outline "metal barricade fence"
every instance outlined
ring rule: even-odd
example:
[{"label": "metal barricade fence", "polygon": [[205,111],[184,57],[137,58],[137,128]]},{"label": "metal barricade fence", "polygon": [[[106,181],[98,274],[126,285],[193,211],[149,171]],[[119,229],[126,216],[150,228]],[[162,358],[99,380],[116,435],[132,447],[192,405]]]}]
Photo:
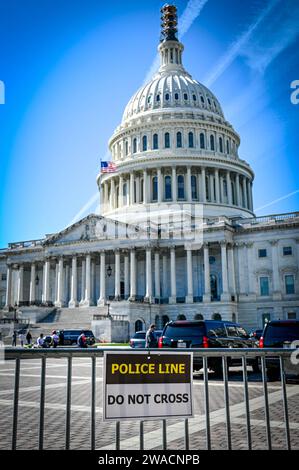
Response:
[{"label": "metal barricade fence", "polygon": [[[247,448],[252,449],[251,423],[249,399],[248,378],[247,371],[248,359],[260,358],[262,378],[267,445],[268,449],[272,449],[271,431],[269,407],[266,364],[267,358],[278,358],[280,370],[280,379],[284,419],[285,437],[285,448],[291,450],[291,444],[286,385],[285,366],[285,359],[290,357],[292,350],[280,349],[258,349],[254,348],[242,349],[192,349],[193,357],[202,357],[204,388],[204,402],[206,445],[207,450],[212,449],[210,414],[210,402],[208,368],[208,358],[222,357],[222,364],[224,395],[227,449],[232,449],[228,370],[227,366],[228,358],[241,358],[242,364],[244,407],[246,418]],[[45,390],[46,382],[46,371],[47,359],[60,358],[67,358],[66,409],[65,418],[66,422],[65,431],[65,449],[70,450],[71,413],[72,393],[72,368],[73,358],[90,358],[91,362],[90,446],[91,450],[96,450],[96,362],[98,357],[103,357],[105,351],[119,351],[120,355],[125,349],[103,347],[95,349],[65,348],[47,349],[5,348],[5,360],[15,360],[13,412],[12,433],[12,450],[17,449],[17,439],[19,404],[20,364],[23,359],[41,359],[39,430],[38,447],[41,451],[44,447]],[[120,421],[115,421],[115,449],[119,451],[121,443]],[[162,419],[162,446],[163,450],[167,449],[167,419]],[[189,419],[184,419],[184,436],[185,450],[189,450]],[[144,421],[140,421],[139,436],[140,442],[139,449],[144,451]],[[187,349],[175,349],[162,348],[161,353],[168,351],[179,354]],[[134,350],[126,349],[126,353],[134,352]],[[147,349],[137,349],[146,353]]]}]

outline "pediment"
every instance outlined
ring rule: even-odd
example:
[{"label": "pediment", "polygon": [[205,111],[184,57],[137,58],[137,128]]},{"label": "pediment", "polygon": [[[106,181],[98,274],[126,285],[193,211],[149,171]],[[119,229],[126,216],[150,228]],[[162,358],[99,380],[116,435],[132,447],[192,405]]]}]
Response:
[{"label": "pediment", "polygon": [[90,214],[90,215],[61,231],[54,234],[52,234],[45,239],[44,244],[48,245],[50,244],[85,241],[90,241],[112,239],[118,239],[137,238],[140,228],[131,224],[127,224],[95,214]]}]

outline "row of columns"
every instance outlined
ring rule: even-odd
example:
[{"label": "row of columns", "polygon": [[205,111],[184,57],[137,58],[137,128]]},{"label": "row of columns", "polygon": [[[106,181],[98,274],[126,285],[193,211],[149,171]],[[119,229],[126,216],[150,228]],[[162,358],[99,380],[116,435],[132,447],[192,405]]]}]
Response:
[{"label": "row of columns", "polygon": [[[184,175],[185,201],[190,202],[196,200],[203,203],[210,202],[218,204],[225,203],[253,210],[252,189],[252,183],[250,179],[244,175],[236,174],[228,170],[224,171],[217,169],[213,170],[202,167],[199,172],[194,173],[190,166],[186,166],[186,172]],[[174,165],[169,173],[162,173],[162,168],[158,168],[154,176],[157,176],[157,200],[153,201],[151,175],[146,169],[141,173],[131,173],[129,178],[124,175],[112,176],[101,184],[101,192],[102,204],[105,212],[137,203],[163,202],[165,199],[165,185],[164,180],[165,176],[171,176],[171,202],[178,202],[177,182],[177,178],[182,172],[177,172],[177,168]],[[192,195],[191,176],[197,176],[196,189],[197,197],[193,199]],[[234,194],[232,190],[232,180],[234,184]],[[126,185],[126,190],[124,196],[124,185]],[[226,195],[224,184],[226,180]],[[116,191],[118,186],[118,198]]]},{"label": "row of columns", "polygon": [[[91,260],[91,253],[88,253],[82,261],[82,267],[81,280],[82,290],[80,303],[77,297],[78,289],[78,270],[77,255],[73,256],[71,261],[70,294],[69,307],[86,306],[92,306],[92,284],[93,268]],[[154,250],[154,277],[153,270],[152,247],[148,246],[145,250],[145,294],[144,301],[151,303],[155,297],[160,299],[160,268],[161,260],[159,251]],[[136,248],[124,252],[124,296],[132,301],[136,300],[137,292],[137,271]],[[229,300],[227,249],[229,254],[230,272],[233,279],[229,284],[235,287],[235,281],[233,249],[224,242],[221,246],[222,279],[223,291],[221,300]],[[60,257],[56,266],[56,279],[55,306],[60,307],[64,306],[64,259]],[[170,292],[169,303],[176,303],[177,293],[176,247],[172,246],[170,250]],[[193,282],[192,245],[185,247],[186,257],[187,291],[186,302],[193,303]],[[209,252],[209,245],[205,243],[203,248],[204,258],[204,301],[209,302],[211,298]],[[103,305],[106,300],[106,254],[103,250],[100,254],[100,294],[96,304]],[[115,250],[114,296],[115,300],[121,300],[121,250]],[[51,259],[45,259],[43,267],[43,279],[42,302],[47,303],[50,299],[50,275]],[[29,302],[33,304],[36,300],[36,264],[32,262],[31,267],[29,297]],[[24,299],[24,265],[20,265],[18,270],[17,303],[21,303]],[[12,295],[12,265],[7,266],[7,281],[6,306],[11,305]],[[162,256],[162,281],[164,286],[167,284],[168,255],[165,251]]]}]

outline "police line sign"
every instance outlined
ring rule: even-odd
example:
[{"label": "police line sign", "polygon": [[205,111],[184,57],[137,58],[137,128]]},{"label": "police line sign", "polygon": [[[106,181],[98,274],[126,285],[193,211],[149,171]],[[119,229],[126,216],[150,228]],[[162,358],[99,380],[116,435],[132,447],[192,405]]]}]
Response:
[{"label": "police line sign", "polygon": [[192,353],[186,352],[175,354],[171,352],[163,352],[157,351],[148,353],[144,351],[133,351],[129,353],[105,351],[104,356],[104,378],[103,382],[104,390],[103,421],[133,419],[154,419],[182,417],[192,417],[194,413],[192,386]]}]

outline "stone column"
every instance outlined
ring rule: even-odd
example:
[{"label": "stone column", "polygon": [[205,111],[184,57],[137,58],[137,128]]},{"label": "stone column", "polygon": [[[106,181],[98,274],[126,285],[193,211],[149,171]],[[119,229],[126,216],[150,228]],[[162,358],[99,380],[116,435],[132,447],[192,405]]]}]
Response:
[{"label": "stone column", "polygon": [[212,173],[210,173],[209,176],[209,180],[210,196],[210,202],[214,202],[215,198],[214,191],[214,178]]},{"label": "stone column", "polygon": [[82,306],[84,304],[85,296],[85,289],[86,271],[86,264],[85,259],[82,258],[82,263],[81,280],[81,297],[80,304],[78,305]]},{"label": "stone column", "polygon": [[125,299],[129,299],[128,298],[130,294],[130,279],[129,260],[129,255],[127,251],[126,251],[124,255],[124,291]]},{"label": "stone column", "polygon": [[113,300],[120,300],[120,252],[119,250],[115,250],[115,299]]},{"label": "stone column", "polygon": [[64,295],[64,304],[67,305],[68,305],[69,297],[70,272],[70,266],[68,261],[68,259],[65,267],[65,271],[64,276],[65,274]]},{"label": "stone column", "polygon": [[252,212],[253,211],[253,207],[252,192],[252,185],[250,180],[248,179],[247,185],[248,191],[248,198],[249,208]]},{"label": "stone column", "polygon": [[177,180],[176,171],[176,167],[172,167],[172,176],[171,180],[172,184],[172,200],[173,202],[177,202]]},{"label": "stone column", "polygon": [[176,302],[176,294],[177,296],[176,287],[176,264],[175,251],[175,247],[171,247],[170,250],[170,268],[171,288],[171,294],[169,298],[169,304],[175,304]]},{"label": "stone column", "polygon": [[270,243],[272,247],[272,272],[273,294],[273,300],[281,300],[282,296],[281,291],[280,281],[279,274],[279,263],[278,244],[278,240],[271,240]]},{"label": "stone column", "polygon": [[85,292],[83,305],[84,307],[88,307],[92,305],[91,292],[91,255],[87,253],[85,263]]},{"label": "stone column", "polygon": [[77,257],[73,255],[72,261],[71,280],[71,291],[70,300],[68,305],[71,309],[78,306],[77,293]]},{"label": "stone column", "polygon": [[155,251],[155,291],[155,297],[159,299],[160,299],[160,258],[159,251]]},{"label": "stone column", "polygon": [[163,200],[163,192],[162,175],[161,168],[158,168],[157,170],[157,174],[158,192],[158,203],[161,203]]},{"label": "stone column", "polygon": [[216,203],[219,204],[220,202],[220,193],[219,176],[219,170],[217,169],[215,169],[215,181],[216,197]]},{"label": "stone column", "polygon": [[206,201],[206,175],[205,168],[201,168],[201,190],[202,202],[205,203]]},{"label": "stone column", "polygon": [[143,172],[143,190],[144,202],[145,204],[148,203],[148,177],[147,172],[145,169]]},{"label": "stone column", "polygon": [[232,189],[231,184],[230,171],[227,171],[226,173],[227,189],[228,205],[232,205]]},{"label": "stone column", "polygon": [[193,278],[192,259],[192,252],[191,247],[187,247],[186,249],[187,279],[187,290],[186,303],[193,303]]},{"label": "stone column", "polygon": [[192,195],[191,178],[191,167],[187,166],[186,183],[186,198],[188,202],[192,202]]},{"label": "stone column", "polygon": [[228,245],[228,267],[229,281],[230,291],[233,296],[236,296],[236,282],[235,273],[234,254],[234,249],[232,244]]},{"label": "stone column", "polygon": [[246,294],[246,284],[245,273],[247,270],[247,263],[246,248],[245,243],[238,243],[238,269],[239,289],[239,295],[241,296],[245,296]]},{"label": "stone column", "polygon": [[247,190],[246,180],[245,176],[243,176],[242,184],[243,192],[243,206],[246,208],[248,208]]},{"label": "stone column", "polygon": [[151,248],[147,246],[146,251],[146,289],[145,298],[144,300],[149,303],[152,303],[152,265],[151,252]]},{"label": "stone column", "polygon": [[165,298],[167,297],[168,281],[167,271],[168,265],[168,257],[166,253],[164,252],[162,259],[162,276],[163,280],[162,287],[162,297]]},{"label": "stone column", "polygon": [[137,286],[136,285],[136,252],[134,248],[130,250],[130,296],[129,300],[131,301],[135,301],[136,299]]},{"label": "stone column", "polygon": [[140,203],[140,178],[138,175],[136,178],[136,202],[137,204]]},{"label": "stone column", "polygon": [[96,305],[95,300],[95,287],[96,271],[96,267],[94,258],[91,262],[91,293],[92,305]]},{"label": "stone column", "polygon": [[44,303],[48,303],[50,300],[50,260],[48,259],[46,259],[44,263],[44,268],[43,291],[42,298]]},{"label": "stone column", "polygon": [[247,253],[248,273],[248,284],[250,300],[252,300],[256,298],[256,292],[254,280],[254,264],[253,266],[254,256],[253,243],[248,243],[246,244],[247,248]]},{"label": "stone column", "polygon": [[130,203],[131,205],[135,203],[134,196],[134,174],[135,173],[131,172],[130,177]]},{"label": "stone column", "polygon": [[119,178],[119,194],[118,207],[123,207],[123,176],[120,175]]},{"label": "stone column", "polygon": [[63,297],[64,280],[63,277],[64,272],[63,271],[63,259],[64,258],[60,257],[58,263],[58,267],[57,276],[58,274],[57,283],[57,294],[55,304],[55,306],[60,308],[64,306]]},{"label": "stone column", "polygon": [[223,181],[223,177],[221,174],[220,179],[220,195],[221,203],[224,204],[225,202],[224,192]]},{"label": "stone column", "polygon": [[34,262],[31,265],[30,283],[29,302],[30,304],[34,304],[34,303],[36,300],[36,286],[35,282],[36,274],[36,266]]},{"label": "stone column", "polygon": [[209,247],[207,243],[205,243],[204,246],[204,290],[203,301],[206,302],[210,302],[211,300],[211,294],[210,275],[209,254]]},{"label": "stone column", "polygon": [[222,242],[221,243],[221,255],[222,275],[222,288],[221,301],[229,301],[228,280],[228,272],[227,259],[226,242],[224,241]]},{"label": "stone column", "polygon": [[108,209],[108,183],[107,180],[104,184],[104,191],[105,211],[109,210]]},{"label": "stone column", "polygon": [[11,265],[7,265],[7,269],[6,288],[6,295],[5,308],[9,308],[10,305],[11,307],[12,301],[12,269]]},{"label": "stone column", "polygon": [[115,181],[113,177],[111,180],[110,201],[110,210],[116,209],[115,208]]},{"label": "stone column", "polygon": [[100,255],[100,295],[97,304],[98,306],[102,306],[105,304],[106,298],[106,273],[105,256],[105,252],[101,252]]},{"label": "stone column", "polygon": [[19,305],[23,302],[24,298],[23,294],[24,294],[23,290],[24,284],[24,266],[22,265],[19,266],[18,275],[17,296],[17,305]]},{"label": "stone column", "polygon": [[240,184],[239,175],[237,172],[236,177],[235,183],[236,185],[236,204],[237,206],[241,206],[240,191]]}]

